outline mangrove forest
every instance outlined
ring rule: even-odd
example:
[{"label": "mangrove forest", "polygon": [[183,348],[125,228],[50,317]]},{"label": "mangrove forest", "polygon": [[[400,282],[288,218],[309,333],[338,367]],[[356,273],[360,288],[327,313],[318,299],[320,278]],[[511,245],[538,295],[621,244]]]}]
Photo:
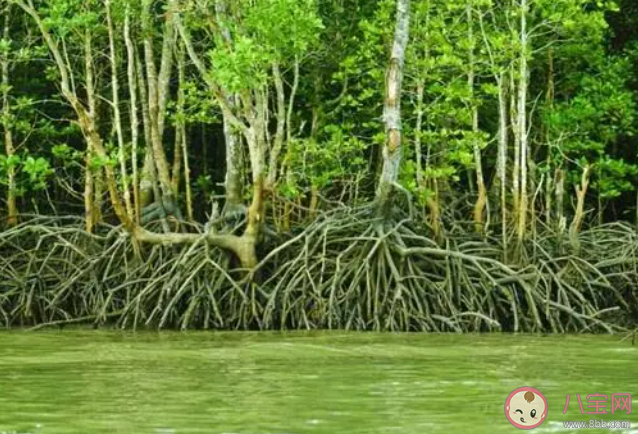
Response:
[{"label": "mangrove forest", "polygon": [[0,327],[10,328],[85,325],[120,328],[246,330],[330,329],[372,331],[475,332],[627,332],[638,324],[638,2],[629,0],[0,0]]}]

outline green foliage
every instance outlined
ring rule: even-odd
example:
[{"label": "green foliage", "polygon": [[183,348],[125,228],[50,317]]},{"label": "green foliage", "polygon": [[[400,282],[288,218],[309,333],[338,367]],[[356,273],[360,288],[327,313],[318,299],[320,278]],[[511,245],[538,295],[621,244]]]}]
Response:
[{"label": "green foliage", "polygon": [[[234,278],[242,273],[218,273],[236,262],[219,249],[199,243],[185,248],[155,246],[151,254],[111,227],[97,226],[100,236],[37,221],[47,240],[56,243],[55,229],[68,235],[67,273],[50,273],[43,281],[37,312],[25,317],[12,307],[4,313],[10,324],[93,315],[114,311],[126,321],[168,324],[256,327],[314,322],[317,311],[321,325],[380,329],[467,330],[510,324],[514,330],[580,330],[603,324],[600,310],[617,305],[621,294],[635,290],[636,231],[620,225],[581,232],[582,251],[560,236],[584,168],[591,168],[586,204],[580,211],[587,217],[595,199],[613,201],[619,218],[635,208],[626,201],[638,180],[637,127],[638,13],[634,1],[621,0],[622,10],[610,0],[530,0],[527,12],[518,0],[413,0],[401,98],[402,154],[399,183],[424,207],[410,207],[409,219],[401,201],[387,214],[388,233],[371,207],[358,205],[373,198],[387,136],[383,109],[396,17],[397,0],[110,0],[117,56],[111,60],[104,0],[28,0],[43,21],[47,44],[36,21],[13,1],[7,37],[0,38],[0,58],[10,78],[0,86],[0,132],[11,131],[14,146],[0,146],[0,201],[37,192],[19,203],[20,212],[42,211],[44,202],[71,213],[79,209],[86,175],[107,173],[117,190],[111,200],[127,199],[124,168],[147,181],[144,156],[158,157],[154,167],[175,191],[176,203],[184,204],[185,162],[189,162],[196,220],[206,214],[201,198],[221,195],[226,163],[223,120],[230,120],[237,135],[237,173],[245,205],[252,199],[249,184],[265,172],[267,194],[272,181],[282,196],[295,200],[313,191],[326,198],[305,233],[262,263],[264,282],[251,281],[247,292]],[[477,203],[479,154],[488,199],[480,234],[464,234],[464,223]],[[121,283],[121,266],[131,258],[147,260],[147,272],[173,267],[165,282],[152,277]],[[108,297],[94,296],[99,309],[88,308],[69,281],[86,286],[85,272],[113,270],[108,280],[92,279],[94,294],[104,294],[104,288],[120,287]],[[262,225],[279,224],[281,215],[300,227],[312,214],[297,206],[288,216],[266,195]],[[132,112],[127,52],[121,39],[126,15],[130,19],[132,44],[136,55],[137,105]],[[25,262],[21,251],[8,269],[44,270],[60,258],[44,249],[38,267]],[[521,108],[525,108],[528,133],[526,161],[514,154]],[[88,104],[85,42],[90,34],[95,105]],[[99,193],[104,181],[96,175],[95,208],[84,217],[113,214]],[[522,231],[535,230],[533,245],[520,237],[513,256],[508,233],[517,222]],[[188,124],[186,159],[174,145],[178,126]],[[259,256],[284,237],[249,236],[259,242]],[[155,75],[168,79],[157,87],[161,98],[152,101],[148,79]],[[27,275],[5,305],[17,306],[26,282],[37,281]],[[181,227],[180,239],[207,230],[192,222]],[[120,125],[113,106],[113,78],[118,80]],[[611,248],[625,259],[610,266],[603,258]],[[508,147],[503,159],[498,147],[503,124]],[[106,156],[88,142],[95,135],[106,145]],[[520,32],[524,12],[529,39],[524,47]],[[124,147],[120,162],[114,138],[121,132]],[[514,195],[513,180],[522,181],[525,166],[526,186]],[[69,259],[79,254],[90,267],[78,267]],[[132,165],[132,141],[137,136],[136,168]],[[3,233],[14,246],[16,230]],[[25,239],[40,247],[35,232]],[[61,75],[70,75],[62,95]],[[51,186],[46,202],[38,192]],[[556,181],[566,173],[563,192]],[[492,235],[502,228],[502,243]],[[171,27],[179,13],[179,31]],[[529,78],[519,75],[527,63]],[[311,246],[299,255],[299,245]],[[625,24],[610,28],[616,19]],[[161,60],[165,47],[171,55]],[[326,209],[338,202],[338,211]]]},{"label": "green foliage", "polygon": [[365,169],[366,161],[363,156],[366,146],[364,142],[349,134],[347,126],[328,125],[324,129],[321,140],[304,139],[296,140],[291,143],[290,156],[288,163],[293,170],[290,178],[280,186],[280,192],[290,198],[296,197],[301,193],[301,189],[313,186],[320,189],[328,187],[338,182],[344,182],[348,180],[355,180]]},{"label": "green foliage", "polygon": [[245,32],[251,36],[253,40],[258,41],[264,54],[272,61],[282,62],[292,57],[302,55],[318,42],[318,36],[323,28],[323,24],[317,13],[316,0],[265,0],[249,1],[243,0],[246,15],[243,25]]},{"label": "green foliage", "polygon": [[[528,113],[530,164],[528,188],[536,188],[559,168],[566,169],[569,183],[565,195],[571,195],[585,166],[592,167],[590,187],[600,198],[613,199],[634,188],[637,177],[635,81],[637,50],[631,51],[631,37],[623,34],[622,50],[609,42],[616,37],[609,25],[622,18],[625,33],[635,21],[635,4],[626,0],[616,2],[605,0],[530,0],[527,15],[528,47],[520,46],[521,7],[519,1],[475,0],[428,0],[411,2],[411,25],[403,76],[401,184],[421,200],[430,197],[434,183],[442,197],[467,194],[477,166],[475,150],[480,151],[488,190],[496,192],[500,91],[505,92],[508,142],[506,168],[508,181],[520,175],[512,173],[517,88],[522,57],[529,63]],[[387,68],[395,30],[396,0],[178,0],[173,11],[168,0],[109,1],[115,32],[125,166],[132,170],[130,106],[125,47],[121,38],[126,13],[130,18],[132,42],[140,58],[141,78],[147,78],[146,48],[153,48],[156,73],[160,73],[164,33],[173,14],[178,13],[194,50],[210,75],[202,78],[180,32],[173,33],[174,63],[170,72],[162,135],[170,173],[176,125],[189,124],[188,145],[196,195],[219,193],[225,163],[219,97],[236,96],[232,109],[240,124],[255,128],[264,144],[263,157],[268,164],[280,118],[274,71],[280,71],[285,106],[291,101],[295,67],[299,66],[299,83],[283,136],[283,147],[274,168],[276,184],[284,196],[294,199],[314,187],[329,195],[338,190],[335,184],[362,185],[363,196],[372,194],[381,161],[380,147],[386,142],[383,114]],[[2,159],[3,183],[9,170],[15,172],[19,190],[29,191],[51,180],[50,171],[59,168],[64,189],[75,188],[81,193],[88,147],[73,106],[60,92],[60,74],[35,22],[14,2],[9,36],[0,38],[0,56],[9,62],[10,80],[0,90],[8,93],[9,111],[0,115],[0,127],[12,129],[17,156]],[[97,171],[110,166],[121,177],[116,146],[108,141],[116,136],[105,4],[97,0],[32,0],[68,67],[70,86],[79,107],[87,107],[84,43],[87,31],[91,34],[96,99],[95,126],[108,150],[105,158],[90,154],[88,170]],[[148,150],[147,126],[138,92],[138,172]],[[248,149],[246,135],[239,134],[244,167],[238,168],[247,182],[254,151]],[[183,82],[178,79],[177,56],[185,55]],[[256,127],[262,120],[265,132]]]},{"label": "green foliage", "polygon": [[[621,136],[633,136],[636,112],[635,97],[627,87],[627,78],[629,74],[629,63],[624,58],[604,58],[599,65],[593,67],[587,71],[575,71],[570,78],[576,85],[570,97],[546,110],[545,119],[551,136],[558,144],[558,148],[554,150],[553,157],[558,164],[563,158],[580,161],[573,168],[572,178],[574,183],[579,183],[580,166],[588,165],[594,166],[595,181],[592,185],[605,198],[617,197],[624,191],[628,191],[634,188],[630,181],[638,172],[638,166],[626,162],[614,151],[613,146]],[[635,156],[638,147],[633,150]]]},{"label": "green foliage", "polygon": [[53,30],[61,37],[67,37],[70,33],[84,31],[88,29],[97,30],[102,28],[97,24],[101,24],[100,17],[102,10],[96,6],[100,3],[96,0],[46,0],[39,8],[45,15],[44,22],[47,27]]},{"label": "green foliage", "polygon": [[192,80],[190,80],[183,84],[184,98],[184,106],[182,111],[178,110],[178,105],[176,101],[170,101],[168,105],[168,109],[174,124],[178,121],[188,124],[216,124],[220,122],[219,109],[216,101],[212,96],[209,90],[204,88],[198,83]]},{"label": "green foliage", "polygon": [[92,171],[96,172],[101,170],[108,165],[113,167],[117,164],[117,160],[115,155],[105,157],[107,158],[96,155],[92,155],[89,161],[89,167]]},{"label": "green foliage", "polygon": [[83,157],[83,153],[74,149],[66,144],[57,144],[52,147],[51,152],[54,158],[64,167],[71,167],[77,165],[81,161]]},{"label": "green foliage", "polygon": [[42,157],[36,157],[28,155],[12,155],[10,158],[5,155],[0,155],[0,185],[8,186],[8,175],[12,170],[16,181],[14,193],[18,196],[22,196],[28,191],[34,191],[46,189],[47,184],[54,172],[48,160]]},{"label": "green foliage", "polygon": [[236,93],[250,89],[254,89],[259,88],[265,84],[268,78],[268,73],[269,57],[253,39],[245,36],[237,36],[234,41],[232,50],[222,45],[217,48],[210,53],[211,60],[214,67],[211,72],[212,78],[230,92]]},{"label": "green foliage", "polygon": [[260,88],[268,82],[273,64],[287,65],[308,51],[316,43],[323,27],[317,13],[316,0],[259,0],[255,2],[243,0],[234,5],[239,9],[238,13],[243,14],[243,18],[238,20],[224,20],[221,24],[229,28],[232,35],[231,42],[225,41],[217,34],[219,40],[216,46],[208,53],[213,67],[210,73],[213,79],[230,92],[239,92]]},{"label": "green foliage", "polygon": [[596,175],[596,179],[594,186],[600,193],[601,198],[610,199],[618,197],[625,191],[630,191],[634,189],[634,185],[633,180],[638,173],[638,167],[634,164],[630,164],[621,159],[616,159],[606,156],[597,162],[595,169]]},{"label": "green foliage", "polygon": [[49,163],[49,161],[41,157],[35,158],[30,156],[24,161],[23,170],[29,177],[29,179],[35,189],[44,189],[46,186],[46,181],[48,177],[54,173]]}]

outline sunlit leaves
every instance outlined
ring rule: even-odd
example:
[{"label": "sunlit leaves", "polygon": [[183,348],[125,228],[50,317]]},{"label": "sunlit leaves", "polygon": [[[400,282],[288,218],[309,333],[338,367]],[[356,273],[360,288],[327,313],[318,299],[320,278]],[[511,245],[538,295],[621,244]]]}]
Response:
[{"label": "sunlit leaves", "polygon": [[317,14],[316,0],[258,0],[246,9],[246,17],[243,24],[251,36],[261,44],[264,50],[278,61],[282,61],[287,57],[302,56],[312,45],[317,43],[323,24]]},{"label": "sunlit leaves", "polygon": [[[630,179],[638,173],[635,165],[627,163],[613,154],[611,147],[623,135],[628,136],[633,132],[636,113],[636,105],[633,94],[628,90],[626,85],[630,67],[627,61],[621,58],[606,58],[598,65],[594,65],[587,71],[573,71],[572,79],[577,86],[572,96],[546,110],[544,119],[552,136],[559,144],[561,151],[560,158],[582,161],[573,169],[577,172],[581,169],[577,166],[593,165],[595,178],[593,185],[603,198],[611,198],[619,196],[621,192],[633,189]],[[578,174],[573,174],[573,182],[578,182]]]},{"label": "sunlit leaves", "polygon": [[46,189],[48,180],[54,172],[48,160],[42,157],[36,157],[26,154],[22,155],[11,155],[13,156],[0,155],[0,185],[8,186],[8,177],[10,172],[13,173],[14,179],[18,181],[14,185],[16,195],[19,196],[23,194],[27,191],[32,191]]},{"label": "sunlit leaves", "polygon": [[210,52],[211,61],[214,66],[210,73],[213,79],[219,83],[230,92],[239,92],[243,90],[258,88],[264,85],[269,77],[268,72],[269,58],[267,54],[259,45],[255,40],[246,36],[240,35],[234,40],[232,50],[222,45]]},{"label": "sunlit leaves", "polygon": [[96,7],[103,3],[96,0],[46,0],[39,5],[38,9],[44,16],[44,23],[53,31],[61,37],[66,37],[72,32],[82,32],[87,29],[100,30],[102,8]]},{"label": "sunlit leaves", "polygon": [[317,13],[315,0],[259,0],[254,2],[240,1],[233,5],[235,14],[228,18],[218,17],[218,28],[225,28],[230,37],[227,41],[216,34],[214,38],[216,45],[207,53],[212,65],[210,77],[230,92],[237,92],[259,88],[268,84],[271,74],[272,65],[276,63],[282,66],[290,65],[298,58],[302,56],[316,44],[323,27]]}]

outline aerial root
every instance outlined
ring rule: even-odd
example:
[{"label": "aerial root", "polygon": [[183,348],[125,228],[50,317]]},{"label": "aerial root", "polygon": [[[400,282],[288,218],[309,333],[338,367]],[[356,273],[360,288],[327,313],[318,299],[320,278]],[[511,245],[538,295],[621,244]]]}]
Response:
[{"label": "aerial root", "polygon": [[252,275],[235,271],[231,255],[202,241],[188,246],[139,246],[118,227],[101,226],[95,235],[84,232],[81,219],[37,218],[0,233],[0,326],[58,326],[75,323],[108,324],[123,327],[241,329],[330,329],[449,332],[486,331],[550,332],[598,331],[613,332],[630,323],[637,310],[638,236],[632,228],[616,224],[582,232],[580,254],[571,252],[569,242],[550,235],[539,237],[525,246],[526,263],[506,263],[498,240],[479,240],[461,235],[448,237],[442,246],[425,235],[428,231],[402,215],[390,220],[380,220],[370,208],[342,208],[323,215],[297,235],[268,250]]},{"label": "aerial root", "polygon": [[[524,332],[616,331],[619,327],[616,320],[628,307],[622,288],[635,294],[635,271],[626,265],[632,261],[635,267],[636,249],[624,251],[622,263],[611,266],[600,261],[600,245],[587,251],[599,254],[589,257],[565,256],[554,258],[538,255],[524,265],[510,265],[502,261],[503,253],[497,241],[485,242],[448,237],[445,247],[420,234],[426,232],[408,219],[382,222],[365,213],[350,210],[327,215],[308,228],[289,248],[290,255],[282,254],[265,286],[270,290],[264,321],[268,328],[326,328],[368,330],[455,332],[502,330]],[[600,234],[597,243],[618,244],[606,234]],[[585,232],[583,236],[583,246],[592,241],[593,234]]]}]

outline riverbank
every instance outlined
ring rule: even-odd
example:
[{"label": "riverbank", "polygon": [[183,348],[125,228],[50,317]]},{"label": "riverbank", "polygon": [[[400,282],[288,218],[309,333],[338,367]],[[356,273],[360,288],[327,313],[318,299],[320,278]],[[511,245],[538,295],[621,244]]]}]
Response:
[{"label": "riverbank", "polygon": [[[80,219],[40,217],[0,233],[0,324],[4,327],[38,327],[88,324],[126,328],[222,329],[237,330],[330,329],[381,331],[472,332],[499,331],[528,332],[613,332],[634,329],[638,315],[638,235],[634,228],[620,223],[587,229],[579,235],[576,249],[573,239],[546,230],[515,249],[501,245],[496,238],[458,231],[437,242],[423,235],[425,229],[407,218],[387,227],[376,223],[361,210],[340,210],[322,215],[310,226],[265,240],[265,250],[258,251],[261,261],[253,270],[241,270],[231,254],[201,241],[189,246],[139,244],[118,227],[104,225],[94,234],[86,233]],[[205,228],[196,226],[191,230],[203,232]]]}]

